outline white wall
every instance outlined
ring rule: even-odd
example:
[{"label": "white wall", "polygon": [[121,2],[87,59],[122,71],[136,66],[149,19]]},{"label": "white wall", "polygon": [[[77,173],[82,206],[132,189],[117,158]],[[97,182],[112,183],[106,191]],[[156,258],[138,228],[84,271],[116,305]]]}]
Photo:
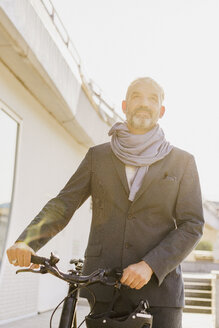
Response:
[{"label": "white wall", "polygon": [[[7,248],[11,245],[29,222],[41,209],[48,200],[56,195],[74,172],[87,150],[76,142],[22,85],[0,61],[0,100],[20,117],[20,128],[14,190],[14,199],[12,210],[11,221],[7,241]],[[54,279],[48,281],[48,277],[26,274],[15,275],[15,268],[8,264],[5,255],[0,273],[0,323],[6,320],[44,310],[53,307],[61,298],[64,292],[63,285]],[[51,251],[57,251],[62,259],[60,265],[61,269],[67,269],[67,261],[74,255],[82,256],[87,240],[91,216],[89,199],[77,212],[68,227],[46,245],[39,253],[48,256]]]}]

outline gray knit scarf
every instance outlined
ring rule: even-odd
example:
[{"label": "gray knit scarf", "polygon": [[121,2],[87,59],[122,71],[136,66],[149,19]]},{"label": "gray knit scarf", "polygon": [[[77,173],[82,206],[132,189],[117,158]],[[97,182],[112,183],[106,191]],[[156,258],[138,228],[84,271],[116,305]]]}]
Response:
[{"label": "gray knit scarf", "polygon": [[148,171],[150,165],[164,158],[171,151],[173,147],[170,143],[166,141],[163,130],[161,128],[158,124],[152,129],[148,132],[144,134],[139,135],[130,133],[126,122],[119,122],[114,124],[108,133],[111,138],[111,146],[112,150],[116,157],[120,159],[125,165],[130,165],[138,167],[130,189],[129,200],[133,201],[137,192],[142,184],[144,176]]}]

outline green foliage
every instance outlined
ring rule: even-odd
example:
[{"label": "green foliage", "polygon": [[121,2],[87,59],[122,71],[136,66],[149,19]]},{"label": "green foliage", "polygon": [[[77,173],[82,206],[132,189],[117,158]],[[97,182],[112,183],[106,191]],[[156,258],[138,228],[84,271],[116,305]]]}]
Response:
[{"label": "green foliage", "polygon": [[195,249],[198,250],[212,251],[213,250],[213,246],[211,242],[207,241],[200,241],[196,247]]}]

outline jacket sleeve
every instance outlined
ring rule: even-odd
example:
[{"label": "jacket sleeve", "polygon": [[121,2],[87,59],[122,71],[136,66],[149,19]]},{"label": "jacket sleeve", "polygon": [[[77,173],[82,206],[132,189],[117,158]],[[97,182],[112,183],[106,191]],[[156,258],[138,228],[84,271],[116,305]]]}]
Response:
[{"label": "jacket sleeve", "polygon": [[175,269],[186,257],[196,245],[202,236],[204,223],[202,202],[199,179],[196,164],[193,156],[191,155],[186,167],[182,178],[180,184],[176,204],[175,213],[175,217],[177,228],[169,233],[160,243],[143,257],[143,260],[150,265],[158,279],[158,284],[161,285],[161,284],[168,273]]},{"label": "jacket sleeve", "polygon": [[22,241],[31,247],[34,251],[38,251],[44,245],[67,225],[75,211],[80,207],[91,194],[91,166],[92,148],[90,148],[85,157],[76,171],[64,187],[55,198],[52,198],[43,208],[20,235],[16,242]]}]

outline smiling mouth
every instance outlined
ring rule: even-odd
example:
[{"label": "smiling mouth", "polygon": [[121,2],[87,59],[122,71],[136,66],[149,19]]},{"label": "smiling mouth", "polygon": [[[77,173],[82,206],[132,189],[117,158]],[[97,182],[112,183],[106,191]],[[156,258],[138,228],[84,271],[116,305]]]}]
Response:
[{"label": "smiling mouth", "polygon": [[139,110],[134,114],[137,115],[148,117],[151,117],[150,113],[144,110]]}]

